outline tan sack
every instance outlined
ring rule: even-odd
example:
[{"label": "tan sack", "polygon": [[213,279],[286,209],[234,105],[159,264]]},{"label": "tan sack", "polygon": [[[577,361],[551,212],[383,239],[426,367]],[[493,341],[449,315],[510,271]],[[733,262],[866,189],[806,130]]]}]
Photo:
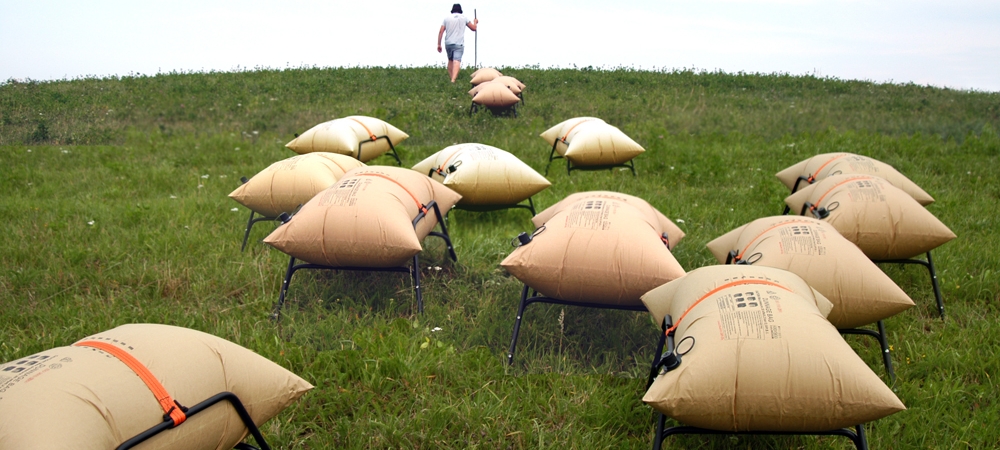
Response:
[{"label": "tan sack", "polygon": [[[579,125],[589,122],[599,122],[604,123],[604,120],[594,117],[578,117],[566,120],[552,127],[539,135],[551,146],[558,140],[564,144],[568,138],[568,134]],[[556,149],[560,149],[559,154],[562,155],[565,149],[566,145],[561,145]]]},{"label": "tan sack", "polygon": [[484,67],[479,69],[475,71],[471,74],[471,85],[477,85],[490,81],[503,75],[499,71],[493,68]]},{"label": "tan sack", "polygon": [[802,161],[775,174],[789,189],[793,188],[799,177],[804,177],[808,180],[800,183],[799,187],[821,180],[832,175],[849,174],[860,174],[877,176],[882,178],[911,195],[918,203],[925,206],[934,202],[933,198],[917,185],[890,165],[869,157],[844,152],[820,154]]},{"label": "tan sack", "polygon": [[854,328],[888,318],[913,306],[913,301],[854,244],[846,239],[830,224],[813,218],[797,216],[775,216],[762,218],[737,228],[706,244],[720,263],[725,263],[731,251],[737,252],[733,260],[754,265],[788,270],[799,276],[833,303],[834,307],[828,318],[836,328]]},{"label": "tan sack", "polygon": [[955,238],[955,234],[909,195],[879,177],[867,175],[850,175],[844,174],[829,177],[803,188],[786,198],[785,202],[793,213],[800,213],[805,203],[812,205],[804,214],[812,217],[825,216],[820,218],[834,226],[845,238],[854,243],[872,260],[908,259],[929,251]]},{"label": "tan sack", "polygon": [[512,106],[519,102],[520,98],[502,83],[494,82],[488,82],[477,86],[479,89],[473,97],[472,101],[477,104],[492,108],[504,108]]},{"label": "tan sack", "polygon": [[361,116],[349,116],[322,123],[311,128],[288,143],[286,147],[300,154],[315,152],[332,152],[351,156],[363,162],[369,161],[385,153],[391,149],[389,140],[393,146],[398,145],[410,136],[391,124],[376,118]]},{"label": "tan sack", "polygon": [[615,199],[593,198],[566,205],[535,232],[532,241],[517,248],[500,264],[513,276],[544,295],[562,300],[617,305],[641,305],[639,296],[654,287],[684,275],[684,271],[662,240],[655,221],[650,221],[645,213],[625,202]]},{"label": "tan sack", "polygon": [[587,191],[572,194],[539,213],[531,219],[535,227],[540,227],[552,218],[558,212],[582,200],[591,199],[611,199],[626,203],[636,208],[645,215],[647,222],[653,225],[655,232],[661,235],[666,234],[666,242],[671,250],[683,239],[685,233],[670,219],[643,199],[631,195],[610,191]]},{"label": "tan sack", "polygon": [[230,198],[252,210],[267,217],[275,217],[284,212],[291,213],[318,193],[334,184],[343,174],[352,169],[365,166],[365,164],[347,155],[323,152],[316,152],[295,156],[275,163],[257,174],[230,194]]},{"label": "tan sack", "polygon": [[345,267],[395,267],[403,265],[421,250],[421,241],[438,224],[433,208],[428,208],[415,229],[412,221],[432,200],[436,201],[443,216],[462,196],[427,176],[411,169],[386,166],[370,166],[352,170],[343,176],[338,183],[319,193],[303,206],[292,218],[265,238],[264,242],[293,257],[314,264]]},{"label": "tan sack", "polygon": [[514,205],[549,187],[551,183],[529,166],[510,153],[495,147],[476,143],[468,143],[450,146],[430,156],[413,167],[417,172],[428,174],[462,196],[459,205]]},{"label": "tan sack", "polygon": [[578,166],[612,165],[625,163],[645,151],[641,146],[614,126],[598,120],[581,121],[574,126],[568,128],[562,136],[556,142],[556,152]]},{"label": "tan sack", "polygon": [[[199,331],[159,324],[129,324],[82,339],[72,346],[58,347],[0,365],[0,449],[113,449],[129,439],[164,421],[164,410],[148,386],[130,367],[107,351],[79,345],[86,342],[104,343],[132,357],[148,370],[172,398],[185,407],[190,407],[223,392],[233,392],[246,408],[255,424],[259,426],[279,413],[313,386],[287,370],[249,350],[226,340]],[[162,432],[141,445],[141,449],[231,449],[247,435],[248,431],[234,410],[227,406],[214,406],[188,418],[174,429]]]},{"label": "tan sack", "polygon": [[650,291],[641,298],[657,324],[669,313],[676,327],[674,339],[683,355],[679,366],[658,376],[642,400],[668,416],[686,425],[725,431],[827,431],[869,422],[905,409],[904,405],[855,353],[825,316],[832,305],[795,274],[775,268],[739,265],[706,266],[690,272],[684,277]]},{"label": "tan sack", "polygon": [[510,76],[502,76],[495,78],[492,82],[502,83],[506,86],[515,94],[520,94],[526,87],[525,85],[515,78]]}]

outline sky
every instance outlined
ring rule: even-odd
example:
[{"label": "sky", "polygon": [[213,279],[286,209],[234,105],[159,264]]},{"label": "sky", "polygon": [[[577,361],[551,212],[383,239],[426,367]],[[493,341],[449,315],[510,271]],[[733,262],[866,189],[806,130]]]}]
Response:
[{"label": "sky", "polygon": [[[466,15],[480,18],[479,33],[467,32],[463,66],[630,68],[644,70],[687,69],[724,72],[775,73],[937,86],[957,89],[1000,92],[1000,0],[705,0],[697,1],[651,0],[479,0],[462,4]],[[436,52],[437,33],[453,2],[420,0],[319,1],[311,0],[260,1],[184,0],[0,0],[0,83],[10,79],[50,80],[180,72],[230,71],[266,68],[385,66],[440,66],[444,73],[445,56]]]}]

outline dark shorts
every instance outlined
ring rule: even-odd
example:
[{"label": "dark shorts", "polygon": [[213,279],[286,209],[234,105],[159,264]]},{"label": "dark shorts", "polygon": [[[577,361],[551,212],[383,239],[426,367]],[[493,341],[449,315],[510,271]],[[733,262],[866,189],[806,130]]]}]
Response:
[{"label": "dark shorts", "polygon": [[464,50],[464,45],[446,44],[446,50],[447,56],[449,61],[461,61]]}]

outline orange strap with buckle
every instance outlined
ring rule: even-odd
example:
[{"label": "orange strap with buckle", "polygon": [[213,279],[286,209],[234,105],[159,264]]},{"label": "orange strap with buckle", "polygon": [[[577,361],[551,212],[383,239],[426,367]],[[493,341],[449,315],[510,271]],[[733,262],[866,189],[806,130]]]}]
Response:
[{"label": "orange strap with buckle", "polygon": [[165,418],[170,417],[175,427],[186,420],[186,416],[179,403],[174,400],[155,376],[138,360],[119,346],[101,341],[83,341],[72,344],[74,346],[95,348],[110,354],[128,366],[146,385],[153,394],[163,410]]},{"label": "orange strap with buckle", "polygon": [[571,131],[579,125],[586,122],[592,121],[595,119],[584,119],[575,124],[567,130],[563,137],[560,140],[564,143],[566,143],[566,140]]},{"label": "orange strap with buckle", "polygon": [[667,336],[674,332],[680,323],[691,310],[707,298],[720,291],[731,287],[743,285],[764,285],[777,287],[787,291],[792,292],[790,289],[774,282],[763,280],[741,280],[724,284],[710,291],[700,298],[687,308],[676,322],[664,332]]},{"label": "orange strap with buckle", "polygon": [[873,176],[863,175],[849,178],[833,186],[821,195],[814,204],[810,207],[810,211],[815,211],[819,206],[825,197],[840,186],[859,180],[868,180],[873,179]]},{"label": "orange strap with buckle", "polygon": [[848,156],[848,154],[844,153],[846,154],[841,154],[832,158],[825,162],[811,174],[809,176],[806,181],[811,184],[815,181],[815,176],[819,174],[825,166],[838,159]]},{"label": "orange strap with buckle", "polygon": [[788,224],[797,223],[813,223],[805,220],[789,220],[772,226],[764,230],[756,236],[746,245],[742,251],[734,257],[734,261],[742,260],[743,257],[750,247],[762,236],[768,232],[774,229],[784,226]]},{"label": "orange strap with buckle", "polygon": [[377,138],[375,134],[363,123],[359,120],[355,118],[349,118],[352,120],[356,122],[362,126],[366,131],[369,135],[369,136],[372,142],[373,141],[377,140]]},{"label": "orange strap with buckle", "polygon": [[413,200],[417,206],[420,211],[426,214],[428,210],[411,191],[406,188],[406,187],[396,180],[383,174],[370,172],[365,172],[356,174],[356,176],[370,176],[382,178],[390,181],[394,183],[404,190]]}]

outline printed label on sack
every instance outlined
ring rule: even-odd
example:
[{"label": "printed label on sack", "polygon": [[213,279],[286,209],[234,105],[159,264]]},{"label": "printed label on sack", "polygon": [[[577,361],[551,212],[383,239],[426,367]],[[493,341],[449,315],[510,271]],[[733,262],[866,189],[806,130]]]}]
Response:
[{"label": "printed label on sack", "polygon": [[720,313],[719,328],[720,338],[724,340],[743,339],[754,339],[758,340],[781,339],[781,326],[775,323],[775,312],[773,308],[778,307],[777,312],[780,312],[780,307],[776,304],[777,292],[752,290],[747,289],[741,292],[721,295],[716,300]]},{"label": "printed label on sack", "polygon": [[51,371],[61,369],[65,363],[72,363],[72,359],[68,357],[61,358],[56,354],[35,354],[0,366],[0,401],[2,401],[6,392],[20,383],[26,384]]},{"label": "printed label on sack", "polygon": [[499,159],[498,153],[493,149],[486,148],[482,148],[462,155],[461,159],[467,159],[471,161],[494,161]]},{"label": "printed label on sack", "polygon": [[322,193],[319,202],[319,206],[354,206],[357,202],[357,198],[360,193],[364,191],[373,180],[369,178],[351,178],[341,180],[334,189],[328,189]]},{"label": "printed label on sack", "polygon": [[274,164],[273,171],[291,171],[295,169],[299,161],[303,159],[304,155],[299,155]]},{"label": "printed label on sack", "polygon": [[822,243],[824,236],[823,230],[814,227],[806,224],[798,224],[784,227],[778,230],[780,241],[779,245],[781,254],[799,254],[815,256],[825,255],[828,251]]},{"label": "printed label on sack", "polygon": [[855,202],[884,202],[886,198],[879,184],[875,183],[869,179],[863,179],[851,182],[847,185],[849,198]]},{"label": "printed label on sack", "polygon": [[565,221],[566,228],[584,228],[596,230],[606,230],[610,228],[610,216],[617,210],[619,205],[615,202],[611,202],[603,200],[588,200],[575,204],[567,215]]},{"label": "printed label on sack", "polygon": [[879,171],[874,161],[866,157],[857,156],[848,158],[848,165],[853,173],[878,173]]}]

